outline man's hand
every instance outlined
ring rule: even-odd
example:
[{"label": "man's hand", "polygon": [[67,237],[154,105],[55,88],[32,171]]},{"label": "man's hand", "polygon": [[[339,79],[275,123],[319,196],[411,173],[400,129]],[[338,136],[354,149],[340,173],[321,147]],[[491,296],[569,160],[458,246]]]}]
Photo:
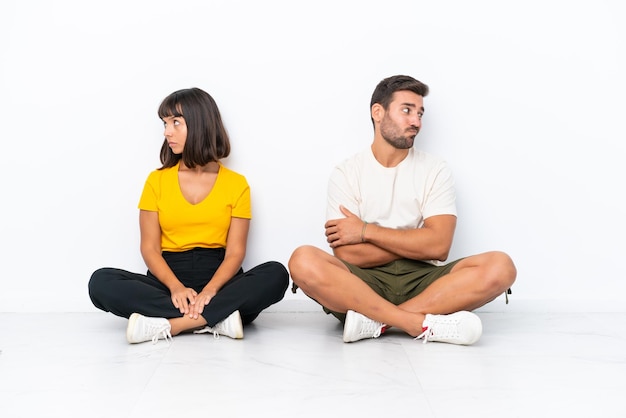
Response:
[{"label": "man's hand", "polygon": [[345,218],[332,220],[327,221],[325,225],[325,233],[327,240],[331,248],[334,248],[345,245],[357,244],[362,243],[362,234],[365,224],[361,219],[344,207],[340,205],[340,211],[347,217]]}]

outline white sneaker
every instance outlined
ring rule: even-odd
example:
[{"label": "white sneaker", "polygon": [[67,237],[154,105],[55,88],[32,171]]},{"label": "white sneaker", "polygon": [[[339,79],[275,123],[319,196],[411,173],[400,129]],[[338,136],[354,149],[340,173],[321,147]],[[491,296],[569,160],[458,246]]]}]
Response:
[{"label": "white sneaker", "polygon": [[164,318],[147,317],[134,312],[129,318],[126,334],[127,339],[129,343],[139,343],[151,340],[155,345],[159,339],[172,340],[171,330],[171,326],[168,320]]},{"label": "white sneaker", "polygon": [[197,334],[206,333],[212,332],[215,338],[219,338],[219,335],[224,335],[234,339],[239,339],[243,338],[243,327],[240,314],[238,310],[235,311],[225,319],[217,324],[213,327],[208,327],[193,332]]},{"label": "white sneaker", "polygon": [[463,345],[470,345],[478,341],[482,333],[482,324],[480,318],[475,314],[468,311],[460,311],[446,315],[437,315],[427,314],[423,323],[423,333],[419,335],[416,339],[423,339],[425,344],[427,341],[440,342]]},{"label": "white sneaker", "polygon": [[384,332],[386,325],[380,322],[375,321],[361,314],[351,310],[347,310],[343,333],[343,341],[347,343],[369,338],[377,338]]}]

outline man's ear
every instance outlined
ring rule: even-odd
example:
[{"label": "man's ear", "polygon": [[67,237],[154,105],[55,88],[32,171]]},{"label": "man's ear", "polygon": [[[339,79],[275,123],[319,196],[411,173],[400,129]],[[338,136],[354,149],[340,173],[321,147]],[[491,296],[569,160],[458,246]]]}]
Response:
[{"label": "man's ear", "polygon": [[371,108],[371,117],[374,121],[376,124],[380,123],[384,115],[384,109],[382,105],[378,103],[374,103]]}]

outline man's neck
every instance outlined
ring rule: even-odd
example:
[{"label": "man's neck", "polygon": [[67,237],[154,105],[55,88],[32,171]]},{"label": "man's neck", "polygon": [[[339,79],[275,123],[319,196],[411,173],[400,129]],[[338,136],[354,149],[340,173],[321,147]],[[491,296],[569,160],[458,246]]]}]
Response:
[{"label": "man's neck", "polygon": [[401,163],[407,156],[409,152],[409,149],[397,149],[382,139],[376,140],[376,138],[371,146],[372,152],[376,160],[384,167],[394,167]]}]

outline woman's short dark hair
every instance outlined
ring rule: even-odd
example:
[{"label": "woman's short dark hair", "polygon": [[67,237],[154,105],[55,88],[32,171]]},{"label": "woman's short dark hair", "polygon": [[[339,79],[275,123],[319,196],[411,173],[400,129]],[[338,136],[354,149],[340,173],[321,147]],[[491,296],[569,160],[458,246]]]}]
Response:
[{"label": "woman's short dark hair", "polygon": [[397,91],[410,91],[423,97],[427,96],[429,92],[429,87],[423,83],[410,76],[404,75],[396,75],[384,79],[377,85],[371,97],[370,108],[376,103],[380,104],[386,111],[392,100],[393,94]]},{"label": "woman's short dark hair", "polygon": [[206,92],[198,88],[191,88],[179,90],[171,94],[164,99],[158,109],[158,116],[162,119],[166,117],[184,117],[187,128],[187,137],[182,154],[174,154],[165,139],[161,149],[160,158],[164,168],[173,167],[182,159],[185,165],[190,168],[198,166],[203,166],[211,162],[215,162],[230,155],[230,143],[228,134],[225,128],[217,105],[213,98]]}]

